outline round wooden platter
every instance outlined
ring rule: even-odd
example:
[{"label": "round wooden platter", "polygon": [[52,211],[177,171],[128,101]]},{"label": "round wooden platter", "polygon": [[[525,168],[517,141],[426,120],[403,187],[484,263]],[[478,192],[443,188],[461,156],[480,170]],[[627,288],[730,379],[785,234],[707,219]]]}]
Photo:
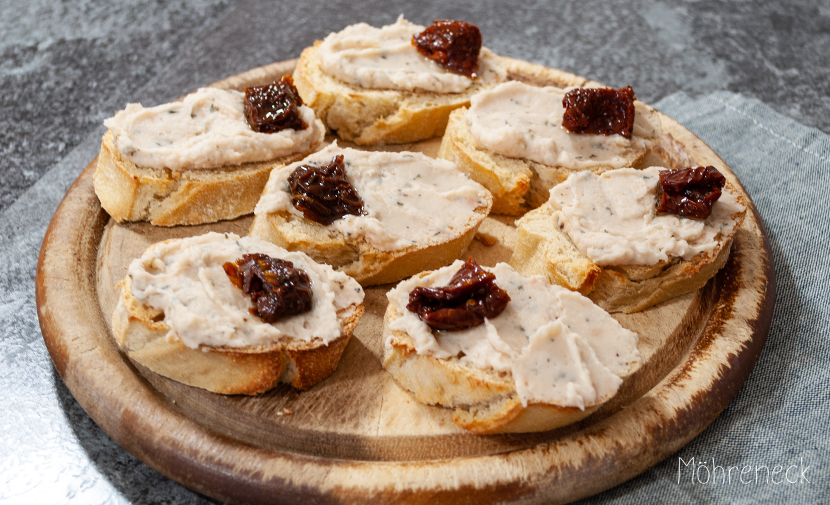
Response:
[{"label": "round wooden platter", "polygon": [[[118,225],[102,209],[91,185],[95,159],[71,187],[52,220],[41,249],[37,280],[37,304],[44,339],[60,376],[89,415],[124,448],[165,475],[204,494],[235,503],[292,502],[346,503],[367,501],[404,503],[567,502],[602,491],[633,477],[678,450],[714,420],[742,386],[758,358],[770,326],[775,287],[770,248],[754,205],[736,236],[727,266],[703,288],[637,314],[615,316],[625,327],[637,332],[645,366],[625,382],[614,400],[580,423],[545,433],[480,436],[469,434],[452,423],[449,409],[420,405],[381,368],[380,321],[386,306],[386,286],[366,290],[366,312],[334,375],[303,393],[284,385],[256,397],[224,396],[176,383],[131,363],[116,349],[109,326],[116,299],[115,283],[125,276],[128,264],[154,241],[199,234],[212,230],[247,234],[251,217],[202,226],[159,228],[142,223]],[[742,191],[739,181],[711,149],[673,120],[662,115],[665,134],[648,163],[666,166],[715,165]],[[487,218],[480,231],[498,239],[494,246],[475,239],[468,253],[488,266],[509,259],[515,234],[511,219]],[[510,77],[539,85],[584,85],[589,81],[571,74],[510,59]],[[255,69],[216,83],[216,87],[235,88],[269,82],[293,69],[294,60]],[[382,147],[388,150],[419,150],[434,156],[440,141],[434,140],[414,144]]]}]

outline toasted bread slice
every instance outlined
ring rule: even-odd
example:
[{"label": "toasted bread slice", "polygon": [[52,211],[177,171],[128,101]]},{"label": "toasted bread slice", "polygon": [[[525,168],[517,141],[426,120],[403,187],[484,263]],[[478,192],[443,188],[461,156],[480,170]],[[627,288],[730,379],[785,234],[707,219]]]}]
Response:
[{"label": "toasted bread slice", "polygon": [[395,251],[384,251],[373,246],[363,239],[352,240],[337,231],[329,230],[298,216],[276,213],[256,216],[248,234],[263,239],[290,250],[303,251],[320,263],[326,263],[354,278],[363,286],[369,286],[390,283],[410,276],[422,271],[436,268],[447,264],[458,258],[472,241],[479,226],[487,215],[489,206],[482,206],[475,211],[479,218],[471,221],[464,231],[450,241],[412,247]]},{"label": "toasted bread slice", "polygon": [[[241,329],[232,326],[240,321],[259,320],[259,316],[249,314],[247,308],[231,300],[210,272],[201,271],[207,265],[198,259],[194,265],[201,270],[193,283],[184,282],[181,286],[210,285],[206,298],[216,301],[215,317],[208,321],[199,317],[198,310],[183,309],[183,299],[204,310],[206,306],[192,292],[178,291],[170,307],[179,314],[190,314],[178,318],[176,324],[168,322],[168,316],[161,310],[141,302],[135,297],[133,271],[118,284],[121,293],[112,318],[113,335],[119,347],[130,359],[156,373],[182,383],[223,394],[258,394],[273,388],[281,381],[300,389],[307,389],[331,374],[336,368],[340,358],[364,310],[362,294],[352,295],[339,304],[335,303],[331,311],[340,305],[332,319],[339,328],[339,336],[331,332],[325,340],[317,336],[298,338],[290,334],[281,334],[278,339],[263,339],[252,345],[228,344],[241,338]],[[142,258],[150,262],[146,268],[158,275],[160,261],[164,263],[157,246],[184,241],[176,239],[154,244]],[[174,279],[148,285],[150,297],[159,300]],[[225,336],[217,340],[194,344],[192,328],[199,332]],[[180,263],[172,262],[168,267],[178,273],[195,268],[192,264],[183,270]],[[171,326],[192,332],[186,337],[192,341],[187,345],[178,330],[171,331]],[[289,322],[280,328],[297,328],[308,323],[301,320],[298,324]],[[349,279],[340,289],[360,288]],[[238,311],[239,317],[231,320],[226,315],[231,311]],[[318,270],[331,272],[330,266]],[[354,301],[346,307],[345,300]],[[228,289],[238,290],[229,283]],[[189,326],[181,327],[182,320]],[[240,240],[235,235],[230,240]]]},{"label": "toasted bread slice", "polygon": [[330,375],[336,368],[340,358],[364,310],[363,305],[354,305],[341,311],[342,335],[325,346],[322,341],[286,341],[264,346],[238,348],[205,346],[195,349],[187,347],[179,338],[168,339],[169,326],[162,321],[164,314],[137,302],[130,289],[130,280],[126,279],[119,283],[121,295],[113,316],[113,333],[120,349],[134,361],[159,374],[182,383],[222,394],[259,394],[271,389],[281,382],[289,384],[298,389],[307,389]]},{"label": "toasted bread slice", "polygon": [[584,410],[578,408],[543,404],[529,404],[524,408],[516,391],[512,377],[508,374],[477,368],[460,362],[457,358],[441,359],[417,353],[410,337],[405,332],[389,329],[389,324],[401,315],[390,305],[384,318],[383,337],[387,344],[384,351],[383,364],[401,386],[412,392],[417,400],[425,404],[454,408],[453,421],[460,427],[477,434],[516,433],[546,431],[579,421],[596,411],[600,404],[586,406]]},{"label": "toasted bread slice", "polygon": [[[541,319],[552,310],[569,326],[577,318],[585,322],[589,317],[574,311],[574,307],[589,305],[594,313],[601,311],[583,297],[571,294],[570,298],[579,298],[582,302],[568,302],[569,311],[566,316],[559,301],[544,299],[551,286],[538,278],[527,280],[528,284],[515,284],[515,280],[499,282],[504,269],[496,277],[496,285],[509,291],[511,299],[508,305],[530,303],[523,298],[545,306],[540,313],[531,305],[512,314],[504,313],[487,322],[486,337],[472,335],[453,337],[450,332],[437,334],[425,325],[408,314],[410,320],[405,322],[399,294],[390,294],[390,303],[384,316],[383,333],[385,345],[383,364],[401,386],[412,392],[421,403],[454,408],[453,421],[462,428],[478,434],[534,432],[549,430],[575,422],[588,416],[617,393],[619,384],[639,368],[641,361],[636,350],[636,336],[623,329],[605,313],[608,321],[592,328],[589,332],[609,332],[603,338],[619,339],[620,347],[608,352],[634,359],[622,365],[606,365],[616,370],[611,387],[596,385],[596,396],[586,397],[581,408],[570,400],[558,402],[551,397],[544,401],[530,397],[523,404],[516,381],[528,381],[528,369],[547,378],[533,386],[545,390],[576,391],[580,386],[545,382],[551,377],[567,381],[576,381],[570,370],[559,370],[557,360],[552,357],[545,363],[544,354],[551,351],[538,346],[520,350],[514,348],[513,364],[506,366],[503,360],[506,356],[495,351],[506,352],[505,345],[516,345],[514,324],[520,319],[521,331],[542,332],[554,320]],[[531,368],[518,371],[515,364],[538,354],[542,357]],[[578,351],[585,363],[595,351],[589,349]],[[542,336],[542,342],[548,338],[568,340],[563,334],[556,333],[551,337]],[[425,341],[420,327],[433,335]],[[501,363],[499,370],[484,363]],[[425,272],[412,279],[422,279],[431,272]],[[534,346],[541,341],[527,335]],[[493,350],[483,352],[488,340]],[[539,324],[542,320],[542,326],[537,330],[527,326]],[[580,326],[576,323],[572,332],[583,331]],[[584,345],[593,347],[599,344],[582,341]],[[514,344],[506,344],[506,339],[513,339]],[[522,389],[531,395],[529,386]],[[617,335],[616,330],[630,336]],[[444,348],[443,339],[450,339]],[[598,322],[602,318],[590,317]],[[606,373],[612,373],[602,365]],[[566,395],[557,398],[573,398]],[[499,317],[508,319],[500,322]]]},{"label": "toasted bread slice", "polygon": [[[303,158],[309,152],[303,152],[278,159],[227,166],[208,170],[190,170],[181,172],[140,167],[123,157],[114,144],[112,134],[108,131],[104,136],[93,180],[95,190],[104,209],[118,222],[131,221],[149,221],[152,225],[165,226],[201,224],[230,219],[252,213],[272,169],[281,167]],[[323,140],[321,136],[315,147]]]},{"label": "toasted bread slice", "polygon": [[[532,160],[505,156],[478,146],[470,130],[467,119],[467,107],[452,111],[437,157],[453,161],[464,172],[470,175],[472,179],[484,185],[494,196],[493,214],[521,215],[530,210],[538,207],[548,200],[551,188],[567,179],[570,174],[586,170],[599,174],[615,167],[597,163],[586,168],[573,168],[546,165]],[[649,151],[643,151],[629,161],[629,166],[638,167],[645,161]]]},{"label": "toasted bread slice", "polygon": [[[558,228],[554,207],[548,203],[526,214],[517,222],[517,241],[509,263],[524,275],[543,275],[551,282],[586,295],[599,306],[610,312],[636,312],[683,294],[700,288],[724,266],[728,258],[735,233],[743,220],[744,213],[733,215],[736,224],[730,233],[718,235],[716,247],[711,251],[699,253],[687,260],[677,257],[651,265],[598,265],[582,254],[567,234]],[[745,207],[745,198],[736,193],[737,201]]]},{"label": "toasted bread slice", "polygon": [[[328,128],[340,138],[361,145],[392,144],[413,142],[443,135],[450,113],[457,108],[468,105],[472,95],[495,84],[480,78],[462,93],[440,93],[361,88],[339,80],[327,74],[322,70],[317,48],[322,42],[318,42],[303,51],[293,75],[296,86],[305,104],[311,107]],[[498,61],[499,57],[482,47],[480,56]]]},{"label": "toasted bread slice", "polygon": [[[250,230],[249,235],[274,243],[290,251],[303,251],[316,261],[328,264],[352,277],[364,286],[382,284],[397,281],[422,271],[444,266],[460,256],[473,239],[480,224],[489,213],[492,203],[490,194],[474,182],[464,179],[468,183],[475,185],[479,190],[480,199],[469,218],[450,234],[428,239],[423,242],[402,249],[390,250],[374,245],[363,235],[347,235],[331,226],[322,225],[308,219],[298,213],[286,210],[257,212]],[[263,196],[263,201],[269,192],[278,190],[274,186],[279,185],[275,178],[283,176],[282,171],[274,171]],[[316,156],[335,151],[336,145],[331,148],[320,152]],[[396,156],[412,156],[413,153],[387,153]],[[390,187],[391,192],[402,188]],[[283,171],[288,171],[293,167],[288,167]]]}]

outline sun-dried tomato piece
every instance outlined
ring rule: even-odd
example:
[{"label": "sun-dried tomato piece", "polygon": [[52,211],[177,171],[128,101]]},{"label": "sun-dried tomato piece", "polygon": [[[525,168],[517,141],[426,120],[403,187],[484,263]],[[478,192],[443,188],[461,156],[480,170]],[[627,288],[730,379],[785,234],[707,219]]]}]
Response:
[{"label": "sun-dried tomato piece", "polygon": [[412,43],[422,55],[432,60],[445,69],[474,79],[477,77],[478,59],[482,41],[480,31],[476,26],[462,21],[436,20],[422,32],[412,36]]},{"label": "sun-dried tomato piece", "polygon": [[322,224],[328,224],[346,215],[360,215],[364,213],[363,202],[355,189],[347,179],[346,175],[343,155],[336,155],[328,165],[318,167],[309,165],[303,165],[294,170],[289,176],[288,181],[292,196],[292,205],[303,213],[306,218]]},{"label": "sun-dried tomato piece", "polygon": [[311,280],[304,270],[294,267],[292,262],[270,257],[264,253],[245,254],[234,263],[228,261],[222,266],[233,284],[242,290],[244,295],[248,296],[255,306],[249,309],[252,314],[259,316],[265,323],[273,323],[283,318],[310,311],[312,307],[312,299]]},{"label": "sun-dried tomato piece", "polygon": [[685,168],[659,171],[659,185],[661,193],[657,207],[658,212],[671,213],[693,218],[704,219],[709,217],[713,204],[720,198],[726,179],[717,169],[712,166]]},{"label": "sun-dried tomato piece", "polygon": [[491,319],[502,313],[510,299],[509,295],[495,284],[495,275],[481,268],[471,257],[454,276],[446,287],[431,288],[417,287],[410,293],[409,302],[406,307],[409,311],[416,313],[423,321],[433,329],[448,331],[462,330],[483,324],[485,318]]},{"label": "sun-dried tomato piece", "polygon": [[630,139],[633,129],[635,112],[634,101],[636,97],[631,86],[617,90],[600,88],[577,88],[568,92],[563,99],[563,105],[565,109],[562,125],[565,129],[573,133],[583,133],[609,135],[618,134]]},{"label": "sun-dried tomato piece", "polygon": [[294,84],[293,79],[290,75],[285,75],[278,81],[270,85],[245,88],[244,113],[249,126],[256,132],[265,133],[272,133],[287,129],[301,130],[308,128],[308,124],[299,116],[299,107],[304,104]]}]

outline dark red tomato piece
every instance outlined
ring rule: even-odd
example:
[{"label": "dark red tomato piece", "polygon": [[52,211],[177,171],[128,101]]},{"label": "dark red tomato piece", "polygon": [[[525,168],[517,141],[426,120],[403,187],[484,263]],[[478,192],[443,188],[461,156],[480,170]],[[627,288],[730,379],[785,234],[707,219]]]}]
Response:
[{"label": "dark red tomato piece", "polygon": [[660,180],[659,184],[661,192],[657,206],[657,212],[671,213],[698,219],[705,219],[709,217],[713,204],[720,198],[726,179],[719,171],[712,166],[687,168],[660,171]]},{"label": "dark red tomato piece", "polygon": [[294,170],[289,176],[288,181],[294,207],[301,211],[307,219],[326,225],[348,214],[359,215],[364,213],[363,202],[355,189],[347,179],[345,170],[344,159],[342,155],[336,155],[329,165],[319,166],[303,165]]},{"label": "dark red tomato piece", "polygon": [[478,60],[482,40],[479,29],[473,25],[462,21],[436,20],[422,32],[414,35],[412,40],[413,44],[421,54],[434,61],[439,65],[452,72],[467,76],[472,79],[477,78]]},{"label": "dark red tomato piece", "polygon": [[570,91],[566,94],[563,100],[564,113],[562,125],[568,132],[609,135],[618,134],[630,139],[633,130],[635,111],[634,102],[636,98],[631,86],[617,90],[600,88],[577,88]]},{"label": "dark red tomato piece", "polygon": [[299,108],[303,102],[294,84],[293,79],[290,75],[285,75],[278,81],[270,85],[245,88],[244,113],[249,126],[256,132],[265,133],[272,133],[287,129],[301,130],[309,127],[299,115]]},{"label": "dark red tomato piece", "polygon": [[308,275],[301,269],[294,267],[292,262],[270,257],[264,254],[256,253],[244,255],[234,263],[228,261],[222,266],[233,284],[242,290],[244,295],[248,296],[255,306],[248,310],[253,314],[259,316],[265,323],[273,323],[283,318],[310,311],[312,307],[312,298],[311,281]]},{"label": "dark red tomato piece", "polygon": [[495,284],[495,275],[481,268],[471,257],[453,277],[447,286],[435,288],[416,287],[410,294],[406,309],[417,314],[428,325],[435,330],[453,331],[466,329],[483,324],[485,318],[491,319],[497,317],[506,307],[510,299],[509,295]]}]

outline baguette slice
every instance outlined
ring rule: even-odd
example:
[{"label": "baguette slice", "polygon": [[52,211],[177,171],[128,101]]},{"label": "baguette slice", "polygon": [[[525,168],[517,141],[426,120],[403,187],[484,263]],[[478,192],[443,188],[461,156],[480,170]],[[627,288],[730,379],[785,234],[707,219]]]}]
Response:
[{"label": "baguette slice", "polygon": [[[295,213],[286,211],[264,212],[257,211],[248,235],[274,243],[290,251],[303,251],[316,261],[328,264],[354,278],[363,286],[377,285],[396,281],[426,270],[444,266],[460,256],[470,243],[484,218],[488,215],[492,204],[492,197],[482,188],[483,197],[470,218],[450,239],[432,240],[399,250],[384,250],[370,243],[364,236],[348,237],[331,226],[324,226]],[[279,177],[279,171],[272,172],[272,178]],[[270,182],[263,196],[272,190]],[[328,148],[318,154],[330,152]]]},{"label": "baguette slice", "polygon": [[[324,125],[315,117],[312,109],[299,104],[296,111],[305,129],[287,129],[267,133],[251,127],[244,110],[250,106],[242,92],[206,87],[189,94],[180,100],[151,107],[132,103],[104,122],[107,127],[93,180],[96,193],[104,209],[118,222],[145,220],[155,225],[166,226],[210,223],[251,213],[272,169],[301,158],[316,149],[324,139]],[[290,76],[276,84],[297,99]]]},{"label": "baguette slice", "polygon": [[340,324],[340,336],[329,341],[327,345],[319,337],[308,341],[285,337],[270,344],[240,347],[199,345],[196,349],[189,347],[175,334],[170,335],[170,326],[164,322],[165,313],[136,300],[132,290],[132,279],[128,276],[118,284],[121,294],[112,318],[113,335],[120,349],[133,361],[156,373],[182,383],[222,394],[259,394],[271,389],[282,381],[300,390],[309,388],[333,373],[364,311],[364,305],[359,303],[340,309],[337,313]]},{"label": "baguette slice", "polygon": [[[524,275],[543,275],[551,282],[584,294],[606,311],[631,313],[636,312],[683,294],[700,288],[726,264],[734,237],[744,218],[744,212],[732,216],[736,223],[731,233],[719,235],[715,249],[709,252],[702,252],[687,260],[677,257],[651,265],[598,265],[582,254],[567,234],[556,225],[555,210],[548,202],[527,214],[517,221],[517,238],[515,248],[509,263]],[[746,202],[741,194],[735,193],[740,204],[746,207]]]},{"label": "baguette slice", "polygon": [[[148,221],[155,226],[168,226],[201,224],[230,219],[252,213],[271,171],[303,158],[309,152],[304,152],[273,160],[235,165],[206,170],[190,170],[181,172],[141,167],[124,158],[114,145],[112,133],[108,131],[104,136],[93,180],[94,188],[103,208],[118,222],[131,221]],[[315,147],[323,140],[321,135]]]},{"label": "baguette slice", "polygon": [[[392,323],[404,315],[390,302],[384,317],[383,329],[384,349],[383,365],[401,386],[411,392],[419,402],[430,405],[439,405],[454,409],[453,420],[458,426],[477,434],[517,433],[545,431],[576,422],[590,415],[616,394],[616,391],[602,395],[584,405],[584,409],[572,406],[529,401],[524,407],[518,394],[512,373],[508,370],[499,372],[491,368],[480,368],[461,361],[459,357],[439,358],[432,355],[418,353],[412,336],[406,332],[392,328]],[[640,368],[641,362],[638,358],[618,377],[624,380]],[[430,274],[424,271],[418,278]]]},{"label": "baguette slice", "polygon": [[491,370],[480,369],[460,362],[457,358],[439,359],[432,356],[418,354],[411,339],[406,333],[388,328],[390,323],[402,315],[391,306],[387,309],[383,325],[383,338],[386,343],[382,365],[402,387],[413,393],[419,402],[429,405],[439,405],[455,409],[452,418],[455,424],[475,434],[519,433],[545,431],[576,422],[588,416],[598,409],[601,403],[586,406],[584,410],[574,407],[530,403],[524,408],[518,396],[511,376]]},{"label": "baguette slice", "polygon": [[[316,114],[332,132],[342,139],[362,145],[392,144],[414,142],[443,135],[451,112],[460,107],[468,105],[472,95],[494,84],[479,80],[460,93],[411,92],[407,91],[360,88],[330,76],[322,70],[317,48],[322,42],[317,40],[314,45],[303,51],[293,75],[296,86],[304,102],[314,110]],[[498,57],[485,48],[481,48],[480,56],[496,60]]]},{"label": "baguette slice", "polygon": [[[615,167],[598,163],[585,168],[574,168],[546,165],[532,160],[505,156],[478,146],[471,132],[467,119],[467,113],[469,109],[465,107],[452,111],[437,157],[453,161],[464,172],[486,187],[494,196],[493,214],[521,215],[533,208],[538,207],[549,199],[549,189],[565,180],[570,174],[586,170],[599,174]],[[628,166],[639,167],[650,152],[647,150],[628,160]],[[635,102],[640,113],[652,110],[639,102]],[[659,131],[655,137],[648,140],[654,140],[660,135]]]}]

